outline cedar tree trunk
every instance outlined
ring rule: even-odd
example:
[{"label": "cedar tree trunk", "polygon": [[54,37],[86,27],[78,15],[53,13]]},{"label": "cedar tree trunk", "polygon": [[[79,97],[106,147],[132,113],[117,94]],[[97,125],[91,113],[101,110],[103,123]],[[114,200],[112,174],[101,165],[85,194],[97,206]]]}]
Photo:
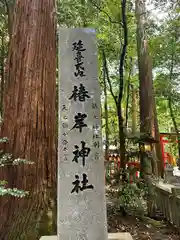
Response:
[{"label": "cedar tree trunk", "polygon": [[[157,116],[156,106],[154,93],[153,89],[152,70],[152,66],[151,59],[148,52],[148,47],[147,38],[145,32],[144,21],[145,21],[144,17],[145,7],[145,2],[138,0],[136,0],[136,10],[137,32],[137,48],[138,56],[139,74],[139,78],[140,86],[139,90],[140,100],[140,129],[141,133],[152,135],[154,131],[154,136],[157,141],[160,141],[159,134],[159,130]],[[155,146],[157,157],[159,162],[158,166],[160,175],[163,175],[163,161],[162,154],[159,142]],[[156,164],[154,161],[154,165]]]},{"label": "cedar tree trunk", "polygon": [[10,43],[8,62],[8,68],[6,91],[4,95],[4,123],[1,130],[1,135],[8,137],[10,141],[6,150],[10,151],[14,157],[25,158],[36,163],[32,165],[11,166],[7,168],[2,168],[0,174],[0,178],[9,181],[9,187],[15,187],[29,191],[30,195],[22,199],[11,197],[1,197],[0,206],[0,231],[1,239],[11,240],[32,239],[36,239],[44,233],[37,230],[47,228],[42,221],[42,217],[46,220],[46,213],[49,207],[49,203],[53,203],[50,199],[53,195],[53,190],[56,186],[56,157],[55,134],[56,114],[55,116],[56,70],[56,34],[55,11],[55,0],[16,0],[13,19],[12,35]]}]

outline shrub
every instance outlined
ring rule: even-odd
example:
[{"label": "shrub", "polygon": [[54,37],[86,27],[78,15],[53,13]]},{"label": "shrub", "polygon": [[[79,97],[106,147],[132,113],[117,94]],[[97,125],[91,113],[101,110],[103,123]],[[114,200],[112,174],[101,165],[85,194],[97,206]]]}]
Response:
[{"label": "shrub", "polygon": [[[4,150],[0,150],[0,167],[3,167],[9,165],[18,165],[22,163],[27,164],[33,164],[33,162],[29,161],[25,160],[27,159],[23,159],[17,158],[19,159],[13,159],[12,154],[7,153],[6,154]],[[5,180],[0,180],[0,196],[7,195],[11,195],[17,197],[25,197],[29,193],[28,191],[20,190],[16,188],[11,189],[6,187],[7,183]],[[0,143],[7,143],[8,141],[8,139],[4,137],[5,138],[0,138]]]},{"label": "shrub", "polygon": [[147,191],[146,186],[139,188],[136,183],[133,184],[127,183],[119,190],[118,195],[119,208],[124,210],[128,215],[138,216],[142,216],[147,214],[147,204],[146,197]]}]

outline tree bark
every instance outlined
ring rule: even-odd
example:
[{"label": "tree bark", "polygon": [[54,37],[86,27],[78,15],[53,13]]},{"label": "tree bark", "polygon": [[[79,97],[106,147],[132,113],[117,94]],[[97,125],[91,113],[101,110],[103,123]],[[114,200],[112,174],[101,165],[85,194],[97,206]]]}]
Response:
[{"label": "tree bark", "polygon": [[[151,135],[152,131],[152,79],[151,77],[152,73],[150,72],[149,65],[149,58],[147,50],[147,45],[144,27],[144,18],[145,6],[144,2],[140,0],[136,0],[135,5],[135,12],[137,24],[137,49],[138,57],[139,79],[139,85],[140,107],[140,132],[147,135]],[[145,166],[144,162],[148,160],[144,158],[144,146],[143,146],[139,149],[141,149],[140,153],[141,171],[141,175],[144,179],[145,177],[145,173],[150,171],[147,169],[148,165],[147,163]]]},{"label": "tree bark", "polygon": [[[163,160],[161,144],[160,139],[160,135],[158,121],[157,115],[156,102],[155,98],[154,96],[153,102],[154,122],[154,138],[159,142],[155,144],[153,148],[154,154],[154,168],[153,166],[154,171],[154,175],[157,175],[163,178],[164,176],[164,160]],[[158,169],[158,173],[157,171]]]},{"label": "tree bark", "polygon": [[10,138],[6,150],[12,153],[14,157],[24,158],[35,163],[31,165],[10,166],[10,167],[1,169],[0,178],[9,181],[9,187],[15,187],[26,190],[30,192],[29,196],[22,199],[18,199],[13,197],[0,198],[0,225],[1,239],[11,240],[14,239],[38,239],[45,229],[47,234],[48,227],[41,219],[46,216],[51,202],[51,207],[56,205],[53,203],[54,191],[56,188],[56,151],[55,140],[56,122],[55,107],[56,85],[56,34],[55,11],[55,0],[34,0],[30,1],[24,0],[16,0],[15,11],[12,32],[12,37],[10,42],[8,62],[8,69],[6,89],[4,96],[4,110],[3,117],[4,121],[1,131],[1,135]]},{"label": "tree bark", "polygon": [[122,114],[122,102],[124,83],[124,63],[127,49],[128,43],[128,31],[127,24],[126,5],[127,4],[126,0],[121,0],[121,12],[122,16],[123,32],[123,44],[121,53],[120,57],[119,70],[119,94],[116,106],[117,106],[118,123],[119,129],[120,150],[120,165],[122,169],[125,169],[126,163],[126,158],[125,153],[126,155],[125,142],[124,123],[123,117]]},{"label": "tree bark", "polygon": [[132,95],[132,134],[135,134],[137,125],[137,101],[136,90],[133,85],[131,85]]},{"label": "tree bark", "polygon": [[147,50],[147,43],[144,28],[144,21],[143,17],[144,9],[144,5],[143,1],[139,0],[136,0],[136,9],[137,33],[137,48],[138,58],[139,76],[140,88],[139,86],[140,106],[140,130],[142,133],[151,134],[152,128],[152,73],[149,64],[149,58]]},{"label": "tree bark", "polygon": [[[145,34],[144,25],[145,20],[143,16],[145,13],[145,3],[140,0],[136,0],[136,9],[137,31],[137,49],[138,55],[139,75],[140,87],[139,91],[140,99],[140,129],[141,133],[147,134],[151,136],[154,134],[156,140],[160,141],[159,129],[158,124],[156,106],[154,93],[153,89],[152,70],[152,65],[150,57],[148,53],[148,48],[147,38]],[[159,164],[159,172],[162,177],[163,173],[163,161],[161,149],[159,141],[154,148],[155,157],[158,158]],[[154,161],[154,170],[156,165]]]},{"label": "tree bark", "polygon": [[4,36],[2,33],[1,38],[1,64],[0,62],[1,70],[1,83],[0,98],[0,113],[2,117],[3,106],[3,102],[4,90],[5,76],[4,72],[5,68],[5,47],[4,40]]},{"label": "tree bark", "polygon": [[132,57],[130,57],[130,66],[128,79],[127,84],[127,91],[126,104],[125,111],[126,109],[125,114],[125,126],[126,130],[128,126],[128,119],[129,111],[128,113],[129,107],[129,102],[130,92],[130,88],[131,84],[130,83],[132,68]]},{"label": "tree bark", "polygon": [[120,160],[121,168],[124,169],[125,169],[126,162],[126,158],[125,153],[126,155],[125,142],[124,123],[123,117],[122,114],[122,99],[124,91],[123,92],[124,84],[124,64],[126,53],[128,42],[128,34],[126,10],[126,0],[122,0],[121,3],[122,18],[123,28],[123,35],[124,39],[122,49],[120,56],[119,67],[119,88],[118,95],[117,97],[113,91],[112,85],[110,80],[109,73],[106,60],[105,52],[103,50],[104,58],[104,65],[106,73],[107,79],[109,86],[111,94],[115,102],[116,106],[118,121],[118,128],[119,140],[120,148],[119,146],[120,154]]},{"label": "tree bark", "polygon": [[103,52],[102,54],[103,58],[103,78],[104,94],[104,104],[105,120],[105,140],[106,138],[105,147],[105,160],[108,160],[108,156],[109,144],[109,134],[108,117],[108,112],[107,95],[107,91],[106,74],[106,63],[104,51]]}]

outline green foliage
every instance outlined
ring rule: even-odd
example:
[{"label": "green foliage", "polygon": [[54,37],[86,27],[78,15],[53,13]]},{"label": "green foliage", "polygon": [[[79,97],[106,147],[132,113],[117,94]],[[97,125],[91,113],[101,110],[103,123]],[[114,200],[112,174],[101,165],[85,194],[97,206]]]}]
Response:
[{"label": "green foliage", "polygon": [[[148,214],[148,210],[149,202],[153,201],[156,195],[155,186],[155,185],[160,179],[153,176],[149,177],[147,181],[143,180],[140,178],[136,178],[136,182],[132,183],[128,181],[126,181],[126,183],[122,185],[120,179],[121,171],[115,173],[113,177],[109,178],[108,177],[108,181],[109,187],[107,187],[107,192],[110,198],[115,199],[116,208],[119,209],[122,213],[126,212],[125,213],[132,216],[141,217],[145,216]],[[127,177],[132,173],[130,169],[126,169],[126,173]]]},{"label": "green foliage", "polygon": [[129,214],[130,215],[139,216],[146,215],[147,211],[147,204],[146,200],[147,190],[147,186],[143,185],[141,188],[136,185],[138,184],[130,184],[128,183],[124,185],[124,186],[118,193],[118,195],[119,207],[123,208],[125,212]]},{"label": "green foliage", "polygon": [[20,190],[16,188],[10,189],[12,188],[6,188],[6,186],[4,185],[8,184],[4,181],[0,181],[0,196],[9,195],[16,197],[20,197],[21,198],[26,196],[26,194],[27,196],[29,192],[28,191]]},{"label": "green foliage", "polygon": [[[5,153],[4,150],[1,150],[0,153],[0,167],[4,167],[8,165],[18,165],[22,163],[25,164],[32,164],[34,163],[25,159],[19,159],[21,158],[14,159],[12,155],[13,154]],[[28,191],[20,190],[16,188],[11,189],[6,187],[7,183],[5,180],[0,180],[0,196],[9,195],[17,197],[24,197],[30,193]],[[0,143],[6,143],[8,142],[8,138],[4,137],[5,138],[0,138]]]},{"label": "green foliage", "polygon": [[[147,31],[149,49],[153,64],[154,79],[159,125],[161,131],[169,131],[169,128],[173,126],[166,102],[167,93],[175,96],[179,90],[179,69],[180,55],[179,32],[180,27],[179,14],[179,1],[155,0],[148,1],[151,5],[147,14],[146,33]],[[121,2],[118,0],[102,0],[98,1],[92,0],[74,0],[72,5],[72,0],[57,0],[57,22],[60,27],[84,27],[95,28],[97,32],[99,54],[98,52],[99,66],[99,79],[102,83],[102,58],[101,50],[104,49],[106,53],[112,86],[115,94],[118,92],[118,82],[119,84],[118,71],[119,55],[122,45],[123,38],[121,22]],[[123,115],[125,119],[125,110],[127,93],[126,92],[129,73],[130,57],[133,59],[133,70],[129,81],[138,89],[137,55],[136,36],[136,25],[133,1],[127,1],[128,42],[127,55],[125,65],[125,74],[123,103],[124,107]],[[0,53],[3,62],[7,58],[8,46],[8,19],[5,1],[0,1]],[[109,126],[110,142],[112,144],[117,141],[118,137],[117,130],[118,129],[116,107],[108,87]],[[174,71],[172,80],[169,80],[170,62],[172,54],[172,48],[175,52],[174,63]],[[179,100],[173,100],[173,110],[178,119],[176,120],[180,125],[179,110]],[[154,17],[154,10],[157,10],[164,15],[164,17],[161,21]],[[129,125],[131,128],[131,97],[130,95],[129,112]],[[104,109],[102,108],[103,124],[104,126]],[[9,0],[6,2],[12,4],[14,0]],[[102,96],[102,105],[103,107],[104,100]],[[4,42],[2,44],[2,37]],[[103,135],[105,134],[103,129]],[[103,88],[102,93],[103,96]]]},{"label": "green foliage", "polygon": [[[179,9],[178,1],[156,0],[149,1],[155,6],[149,9],[158,9],[166,16],[161,20],[153,17],[153,10],[147,11],[147,18],[146,29],[148,40],[149,51],[152,58],[153,65],[154,87],[156,98],[159,126],[161,132],[169,132],[173,125],[168,106],[167,98],[171,94],[174,114],[178,125],[180,125],[180,113],[179,72],[180,53],[179,34],[180,25],[179,16]],[[57,0],[57,22],[60,27],[87,27],[96,29],[98,41],[99,77],[100,83],[102,83],[102,49],[105,49],[110,77],[115,96],[118,92],[119,78],[119,54],[122,46],[123,36],[122,31],[121,2],[118,0],[110,1],[112,0],[74,0],[72,5],[72,0]],[[127,1],[128,42],[127,55],[125,63],[124,86],[123,106],[124,104],[123,115],[125,119],[126,102],[127,96],[127,82],[129,77],[130,65],[130,57],[132,57],[133,63],[133,69],[130,78],[130,82],[138,90],[137,52],[136,39],[136,23],[135,19],[133,1]],[[5,5],[5,1],[1,1],[0,4],[0,60],[1,67],[6,60],[8,49],[8,21],[7,10]],[[118,141],[118,127],[116,107],[108,85],[107,90],[109,133],[110,144],[116,144]],[[22,163],[30,164],[28,161],[20,159],[12,160],[12,155],[6,154],[2,151],[0,153],[0,166],[4,166],[10,164],[16,165]],[[103,84],[101,84],[102,88],[102,125],[104,126],[105,122],[105,117],[103,105],[104,101],[103,88]],[[131,128],[131,119],[132,115],[130,110],[132,100],[130,92],[129,112],[129,119],[128,124]],[[170,79],[170,71],[173,53],[173,72]],[[6,139],[0,139],[0,142],[6,141]],[[139,110],[137,105],[137,112],[139,116]],[[9,4],[14,0],[8,0]],[[104,127],[102,135],[105,135]]]},{"label": "green foliage", "polygon": [[[147,18],[146,29],[150,54],[152,58],[153,66],[154,79],[159,125],[160,131],[167,132],[173,125],[166,102],[166,96],[170,93],[176,94],[179,85],[178,72],[178,64],[180,61],[180,44],[178,44],[179,38],[179,12],[178,1],[168,1],[150,0],[151,5],[150,9],[147,13]],[[118,0],[103,0],[99,1],[91,0],[74,0],[72,5],[72,0],[57,0],[57,21],[59,26],[64,27],[84,27],[95,28],[97,33],[98,43],[99,75],[99,79],[102,89],[102,126],[105,126],[104,101],[102,77],[102,50],[103,48],[106,54],[110,77],[113,90],[116,96],[118,91],[119,77],[118,67],[119,61],[119,55],[122,45],[123,38],[121,22],[121,2]],[[137,54],[136,37],[136,23],[134,11],[134,6],[132,1],[127,1],[128,42],[127,56],[126,58],[124,72],[124,78],[123,117],[125,118],[127,91],[127,83],[129,75],[130,65],[130,57],[132,57],[133,63],[133,68],[130,79],[130,83],[134,85],[137,90],[138,88]],[[108,115],[109,127],[109,134],[110,144],[114,144],[117,143],[118,137],[118,127],[116,107],[110,92],[109,86],[107,86]],[[169,80],[170,61],[172,54],[172,48],[175,48],[175,54],[176,76],[174,72],[172,81]],[[179,119],[179,106],[175,100],[173,102],[173,110]],[[128,126],[131,127],[131,91],[130,94],[129,111],[128,109],[129,117]],[[161,20],[154,16],[154,9],[163,14],[164,14],[164,18]],[[103,136],[105,136],[105,132],[103,127]],[[139,110],[137,106],[137,111],[139,116]]]}]

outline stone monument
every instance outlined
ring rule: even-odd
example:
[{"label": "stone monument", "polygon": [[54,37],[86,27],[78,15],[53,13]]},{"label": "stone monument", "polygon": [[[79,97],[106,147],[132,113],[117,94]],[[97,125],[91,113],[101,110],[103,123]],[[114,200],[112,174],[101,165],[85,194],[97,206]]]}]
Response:
[{"label": "stone monument", "polygon": [[[57,236],[45,236],[40,239],[44,239],[69,240],[107,240],[107,225],[105,195],[104,164],[104,160],[102,152],[100,117],[100,87],[98,81],[98,71],[96,37],[95,31],[91,29],[60,29],[59,36],[59,67],[60,75],[59,98],[59,132],[58,155],[58,218],[57,223],[58,229]],[[128,237],[121,238],[111,234],[109,239],[133,239]]]},{"label": "stone monument", "polygon": [[59,106],[59,146],[58,169],[58,239],[67,240],[107,240],[106,217],[105,193],[104,180],[104,163],[103,159],[101,138],[100,115],[100,87],[98,81],[98,68],[95,31],[88,29],[60,29],[60,69]]}]

